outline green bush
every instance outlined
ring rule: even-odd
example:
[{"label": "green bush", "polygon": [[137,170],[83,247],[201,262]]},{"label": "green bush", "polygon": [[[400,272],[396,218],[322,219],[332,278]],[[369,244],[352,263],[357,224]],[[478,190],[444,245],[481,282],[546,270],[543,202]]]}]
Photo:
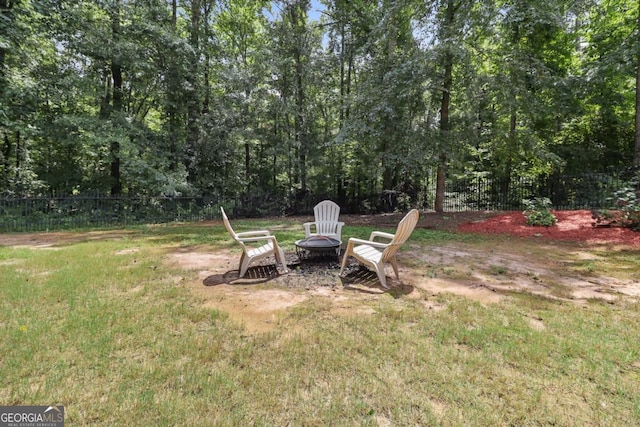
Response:
[{"label": "green bush", "polygon": [[636,230],[640,230],[640,202],[638,199],[638,186],[637,181],[632,181],[629,185],[620,189],[613,194],[616,201],[616,206],[620,211],[618,222],[620,226]]},{"label": "green bush", "polygon": [[557,220],[550,210],[551,202],[547,197],[542,197],[522,201],[526,208],[523,213],[526,218],[527,225],[538,226],[551,226],[556,224]]}]

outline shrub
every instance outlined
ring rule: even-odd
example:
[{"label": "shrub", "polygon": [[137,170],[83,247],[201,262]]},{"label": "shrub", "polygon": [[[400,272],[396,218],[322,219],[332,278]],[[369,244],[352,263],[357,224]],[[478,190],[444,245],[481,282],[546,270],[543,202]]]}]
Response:
[{"label": "shrub", "polygon": [[611,196],[607,199],[610,204],[609,208],[601,210],[597,209],[592,211],[592,218],[596,221],[591,225],[596,226],[615,226],[629,228],[635,231],[640,231],[640,172],[636,171],[635,176],[628,180],[620,183],[617,189],[613,190]]},{"label": "shrub", "polygon": [[550,210],[551,202],[547,197],[542,197],[522,201],[526,208],[523,213],[526,218],[527,225],[538,226],[551,226],[556,224],[557,220]]},{"label": "shrub", "polygon": [[614,193],[614,197],[617,205],[621,212],[618,222],[620,226],[630,228],[636,231],[640,229],[640,201],[638,198],[637,182],[633,181],[626,187],[622,188]]}]

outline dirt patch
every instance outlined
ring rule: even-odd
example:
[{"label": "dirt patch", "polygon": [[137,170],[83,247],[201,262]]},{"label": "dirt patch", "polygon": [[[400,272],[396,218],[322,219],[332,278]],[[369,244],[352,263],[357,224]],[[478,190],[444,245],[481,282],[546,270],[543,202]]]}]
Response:
[{"label": "dirt patch", "polygon": [[75,243],[87,241],[118,239],[133,235],[134,231],[120,230],[111,230],[109,231],[71,232],[51,232],[29,233],[20,233],[0,234],[0,246],[24,247],[39,248],[50,248],[55,246]]},{"label": "dirt patch", "polygon": [[[464,233],[485,233],[509,236],[509,239],[493,239],[477,244],[449,242],[445,244],[419,245],[408,242],[399,255],[401,281],[397,280],[391,271],[387,270],[388,289],[382,289],[374,273],[350,260],[344,276],[339,278],[339,259],[323,259],[299,260],[292,249],[287,251],[287,262],[291,271],[286,274],[269,259],[251,267],[245,278],[238,278],[239,250],[204,252],[180,247],[166,257],[168,263],[185,271],[184,277],[175,277],[176,283],[186,286],[203,300],[203,304],[223,311],[251,332],[263,332],[272,329],[287,311],[312,299],[329,304],[333,315],[361,315],[373,312],[371,301],[387,298],[412,298],[424,305],[428,311],[444,308],[435,297],[441,294],[457,294],[489,305],[517,293],[527,293],[558,300],[580,302],[597,299],[613,302],[620,297],[640,298],[639,272],[630,271],[615,277],[582,267],[600,261],[594,251],[585,249],[606,246],[613,249],[635,251],[640,248],[640,234],[627,229],[594,226],[590,211],[554,212],[559,223],[552,227],[529,227],[521,212],[492,213],[488,212],[472,212],[439,214],[422,212],[417,228]],[[121,238],[129,234],[126,230],[83,233],[47,233],[0,235],[0,245],[45,248],[88,240]],[[403,214],[365,216],[347,215],[340,217],[349,225],[366,225],[381,229],[394,229]],[[528,319],[532,329],[541,329],[545,326],[540,319]],[[294,219],[301,223],[311,218],[301,217]],[[212,222],[201,224],[207,228]]]},{"label": "dirt patch", "polygon": [[[370,308],[360,305],[374,297],[385,296],[385,290],[381,289],[374,273],[352,262],[348,264],[343,278],[338,276],[340,266],[338,257],[319,257],[301,260],[293,252],[285,254],[289,271],[286,275],[282,268],[275,265],[275,259],[268,258],[250,267],[243,278],[238,278],[239,251],[218,251],[214,254],[195,252],[175,252],[167,256],[167,262],[182,269],[197,271],[197,280],[177,280],[203,299],[205,306],[219,309],[228,314],[231,319],[244,326],[249,332],[264,332],[270,330],[277,324],[279,317],[292,307],[306,301],[310,298],[316,298],[327,302],[331,305],[333,314],[364,314],[373,312]],[[397,283],[393,292],[396,294],[401,292],[410,293],[405,284]]]},{"label": "dirt patch", "polygon": [[215,292],[197,292],[205,298],[205,306],[225,311],[233,319],[237,322],[244,325],[250,332],[265,332],[273,328],[278,320],[278,316],[285,310],[306,300],[309,296],[301,294],[295,294],[285,290],[275,289],[252,289],[223,284],[216,288]]},{"label": "dirt patch", "polygon": [[[640,235],[630,230],[593,227],[590,211],[556,212],[558,225],[551,227],[531,227],[526,225],[524,216],[519,212],[496,213],[470,212],[439,215],[432,213],[422,214],[417,227],[454,232],[504,234],[519,238],[514,241],[486,243],[478,247],[456,243],[426,247],[409,242],[400,255],[400,280],[395,279],[392,272],[387,271],[390,290],[382,289],[374,273],[350,261],[343,277],[338,276],[338,263],[330,261],[322,268],[312,272],[291,253],[287,257],[291,272],[282,275],[269,259],[262,265],[250,268],[246,278],[237,279],[237,254],[220,254],[207,260],[202,284],[194,284],[199,294],[216,301],[213,306],[225,311],[252,331],[266,331],[277,323],[277,317],[287,309],[311,298],[322,298],[331,302],[334,315],[373,312],[367,302],[376,299],[402,296],[419,300],[429,311],[442,309],[434,297],[442,293],[452,293],[487,304],[495,303],[515,293],[527,293],[562,301],[583,302],[593,298],[614,302],[620,296],[640,297],[640,286],[634,278],[614,278],[590,273],[583,275],[570,265],[593,260],[594,256],[584,250],[584,245],[612,244],[632,248],[640,246]],[[393,228],[401,218],[401,213],[370,216],[343,216],[345,223],[352,225],[367,225],[379,228]],[[541,319],[527,319],[534,330],[545,328]],[[558,247],[552,243],[559,240],[574,241],[578,246]],[[532,256],[530,238],[534,239],[542,254]],[[267,293],[261,286],[278,289],[278,293]],[[310,218],[299,218],[302,223]],[[216,266],[214,259],[222,262]],[[543,247],[546,240],[550,246]]]}]

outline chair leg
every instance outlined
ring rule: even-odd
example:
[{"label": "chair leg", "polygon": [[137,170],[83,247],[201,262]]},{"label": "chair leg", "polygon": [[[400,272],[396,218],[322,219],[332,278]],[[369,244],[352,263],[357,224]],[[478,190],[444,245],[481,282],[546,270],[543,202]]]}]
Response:
[{"label": "chair leg", "polygon": [[251,259],[244,254],[241,258],[241,262],[239,276],[241,279],[245,275],[248,269]]},{"label": "chair leg", "polygon": [[389,261],[392,266],[393,269],[396,277],[399,281],[399,274],[398,269],[397,262],[395,258],[393,258]]},{"label": "chair leg", "polygon": [[289,272],[286,262],[285,254],[284,253],[280,246],[276,246],[276,248],[275,253],[278,263],[279,261],[283,268],[285,273]]},{"label": "chair leg", "polygon": [[242,271],[244,263],[245,256],[246,256],[244,252],[243,252],[240,259],[238,268],[239,272],[239,277],[241,277],[243,276]]},{"label": "chair leg", "polygon": [[345,251],[342,262],[341,267],[339,274],[339,276],[342,276],[342,274],[346,266],[347,258],[349,257],[353,250],[353,243],[349,242]]},{"label": "chair leg", "polygon": [[388,289],[386,283],[386,276],[383,263],[380,263],[375,265],[375,267],[376,273],[381,284],[383,288]]}]

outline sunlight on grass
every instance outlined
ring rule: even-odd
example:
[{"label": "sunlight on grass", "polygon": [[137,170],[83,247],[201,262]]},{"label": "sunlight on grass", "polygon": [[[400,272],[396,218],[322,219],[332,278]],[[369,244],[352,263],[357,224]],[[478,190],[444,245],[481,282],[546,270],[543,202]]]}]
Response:
[{"label": "sunlight on grass", "polygon": [[[65,244],[49,249],[0,247],[0,325],[4,332],[0,347],[0,399],[5,405],[64,404],[69,425],[131,425],[142,421],[150,425],[466,425],[472,420],[474,425],[637,425],[640,421],[640,396],[636,390],[640,379],[640,308],[637,300],[593,301],[581,305],[515,292],[497,304],[486,305],[449,294],[423,294],[420,298],[387,294],[375,299],[363,294],[343,315],[335,315],[326,299],[312,297],[281,314],[273,332],[250,335],[221,311],[204,307],[201,300],[174,278],[195,278],[162,261],[169,248],[201,248],[208,251],[233,247],[223,227],[190,225],[140,227],[127,237]],[[272,229],[288,249],[300,235],[299,226],[283,221],[237,221],[237,230],[261,228]],[[427,248],[459,239],[471,245],[485,245],[488,239],[419,230],[409,243]],[[593,262],[595,271],[613,271],[617,265],[628,268],[627,277],[638,276],[638,252],[622,251]],[[443,275],[463,276],[464,267],[447,270],[435,260],[432,269]],[[348,227],[344,234],[368,238],[369,227]],[[425,310],[425,300],[441,305],[443,310]],[[493,275],[511,274],[511,267],[505,267]],[[419,258],[411,258],[410,264],[419,267]],[[549,256],[549,247],[535,256]]]}]

